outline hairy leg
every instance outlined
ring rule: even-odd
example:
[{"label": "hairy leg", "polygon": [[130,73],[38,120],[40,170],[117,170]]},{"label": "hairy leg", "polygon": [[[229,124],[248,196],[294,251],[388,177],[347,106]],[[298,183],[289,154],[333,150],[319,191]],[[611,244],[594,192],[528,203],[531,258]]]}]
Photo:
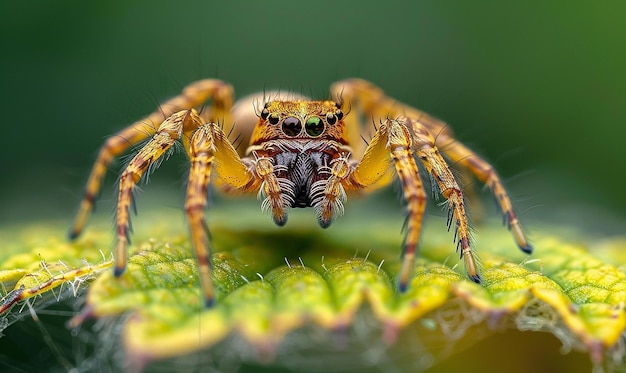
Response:
[{"label": "hairy leg", "polygon": [[438,149],[435,145],[435,140],[428,129],[419,122],[415,121],[405,117],[401,117],[397,120],[401,122],[410,130],[413,141],[413,148],[417,157],[422,163],[435,182],[438,186],[443,197],[447,199],[448,215],[447,221],[448,229],[451,229],[453,222],[455,231],[455,239],[457,243],[457,249],[460,253],[460,257],[464,260],[465,268],[469,277],[474,281],[478,283],[481,281],[476,262],[470,243],[470,230],[465,205],[463,193],[448,165],[441,155]]},{"label": "hairy leg", "polygon": [[421,231],[426,203],[426,197],[412,150],[412,139],[408,129],[402,123],[392,120],[386,120],[379,128],[366,149],[360,162],[352,166],[352,171],[345,180],[346,186],[352,189],[366,188],[377,183],[385,174],[390,162],[390,154],[397,174],[399,178],[407,208],[406,229],[402,257],[402,262],[398,280],[398,287],[402,292],[406,289],[413,273],[416,253]]},{"label": "hairy leg", "polygon": [[213,102],[212,115],[222,118],[228,118],[232,104],[232,88],[222,81],[209,79],[195,82],[186,87],[181,94],[161,104],[159,110],[136,122],[106,140],[100,150],[87,182],[84,195],[69,234],[70,239],[74,239],[80,235],[91,212],[96,198],[100,190],[108,167],[113,160],[131,147],[152,136],[157,132],[157,124],[163,122],[164,119],[181,110],[200,107],[211,98]]},{"label": "hairy leg", "polygon": [[129,209],[132,202],[132,193],[136,185],[144,174],[168,151],[181,136],[185,128],[195,128],[202,123],[194,109],[177,112],[169,117],[161,124],[153,137],[130,162],[119,179],[119,191],[116,210],[117,244],[115,250],[115,265],[114,272],[116,276],[120,276],[125,270],[127,261],[127,248],[129,241],[129,233],[130,222]]},{"label": "hairy leg", "polygon": [[217,124],[211,123],[201,125],[191,136],[188,153],[191,164],[185,202],[185,210],[190,228],[192,244],[198,263],[198,268],[203,298],[205,307],[210,307],[214,304],[215,294],[210,259],[211,251],[209,233],[204,211],[207,203],[207,192],[211,177],[212,167],[217,164],[217,171],[222,180],[232,187],[241,189],[252,183],[255,176],[253,172],[249,170],[239,157],[234,148],[228,140],[226,135]]},{"label": "hairy leg", "polygon": [[479,179],[483,183],[487,185],[491,191],[502,213],[506,225],[510,229],[519,248],[526,253],[531,253],[533,249],[526,236],[518,220],[514,211],[509,197],[499,177],[492,166],[482,159],[469,149],[457,141],[447,136],[443,135],[437,138],[437,143],[443,144],[441,146],[445,153],[452,161],[465,167]]}]

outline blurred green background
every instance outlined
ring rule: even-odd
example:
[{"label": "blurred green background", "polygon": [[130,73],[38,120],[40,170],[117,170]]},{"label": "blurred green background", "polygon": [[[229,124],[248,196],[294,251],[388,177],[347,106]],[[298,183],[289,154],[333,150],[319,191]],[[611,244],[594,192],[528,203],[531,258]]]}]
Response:
[{"label": "blurred green background", "polygon": [[[626,44],[625,1],[513,2],[489,1],[227,1],[195,1],[180,2],[126,1],[91,2],[77,1],[4,2],[0,7],[0,70],[3,144],[1,149],[0,220],[27,218],[44,214],[69,217],[77,206],[88,171],[104,138],[154,109],[157,102],[176,94],[190,81],[215,76],[233,83],[240,96],[267,88],[291,89],[324,98],[331,81],[354,76],[366,78],[383,87],[390,95],[432,113],[450,123],[459,138],[497,166],[525,222],[537,219],[596,225],[600,231],[619,232],[623,226],[626,195],[623,191],[626,167]],[[153,186],[180,188],[185,159],[181,154],[155,176]],[[118,168],[112,168],[101,198],[110,202]]]}]

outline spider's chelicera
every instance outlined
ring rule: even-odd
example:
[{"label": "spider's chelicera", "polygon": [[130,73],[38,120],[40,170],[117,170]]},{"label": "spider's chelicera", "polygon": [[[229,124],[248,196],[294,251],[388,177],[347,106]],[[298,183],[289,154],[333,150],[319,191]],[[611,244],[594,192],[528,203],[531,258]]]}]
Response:
[{"label": "spider's chelicera", "polygon": [[[449,228],[454,227],[457,249],[470,279],[480,283],[480,277],[471,245],[463,191],[441,152],[463,171],[471,173],[490,188],[518,246],[527,254],[532,251],[499,178],[491,166],[454,138],[447,125],[423,112],[389,98],[379,88],[364,80],[354,79],[337,82],[331,88],[332,100],[314,101],[304,97],[277,98],[254,110],[255,97],[233,105],[233,87],[221,81],[209,79],[192,83],[178,96],[162,104],[160,109],[109,138],[102,147],[87,183],[86,191],[70,233],[72,239],[82,232],[110,162],[130,147],[151,137],[126,167],[120,178],[116,216],[117,238],[114,275],[120,276],[126,268],[129,233],[129,209],[134,188],[144,174],[157,164],[178,140],[182,143],[191,163],[184,208],[189,222],[192,242],[199,265],[200,280],[205,304],[211,306],[215,297],[210,262],[210,244],[204,214],[211,175],[215,177],[213,184],[226,192],[239,191],[259,194],[263,211],[268,211],[277,225],[285,225],[289,208],[313,207],[321,227],[327,227],[342,213],[347,193],[370,191],[388,185],[396,174],[400,182],[408,213],[402,259],[397,285],[401,291],[406,289],[412,275],[426,201],[426,196],[416,162],[420,161],[447,202]],[[228,137],[234,127],[248,146],[238,151]],[[369,142],[362,141],[372,127],[358,120],[364,116],[379,124]],[[346,115],[347,107],[361,115]],[[198,110],[209,102],[208,110]]]}]

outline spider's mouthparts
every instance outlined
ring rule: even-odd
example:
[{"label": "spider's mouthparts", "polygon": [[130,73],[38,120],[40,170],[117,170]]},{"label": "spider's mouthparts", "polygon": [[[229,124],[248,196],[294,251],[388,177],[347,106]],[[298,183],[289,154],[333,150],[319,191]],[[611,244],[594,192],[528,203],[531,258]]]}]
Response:
[{"label": "spider's mouthparts", "polygon": [[308,191],[303,188],[300,188],[297,193],[293,203],[291,207],[300,208],[312,207],[311,206],[311,200],[309,196]]}]

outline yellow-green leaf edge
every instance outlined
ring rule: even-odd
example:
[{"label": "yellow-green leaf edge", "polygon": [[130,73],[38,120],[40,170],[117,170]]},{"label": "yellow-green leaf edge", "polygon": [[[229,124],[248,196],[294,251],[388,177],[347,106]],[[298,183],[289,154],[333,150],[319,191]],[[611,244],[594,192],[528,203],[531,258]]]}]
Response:
[{"label": "yellow-green leaf edge", "polygon": [[[278,229],[253,218],[243,221],[239,212],[219,211],[212,214],[211,229],[216,253],[213,259],[218,295],[217,307],[202,311],[197,282],[196,265],[181,218],[171,220],[172,212],[154,211],[148,213],[151,222],[141,224],[126,274],[115,280],[110,270],[112,233],[105,228],[93,229],[75,243],[66,242],[60,227],[46,224],[4,230],[11,243],[0,255],[0,280],[4,289],[4,303],[19,292],[21,297],[35,302],[43,294],[65,288],[75,289],[89,282],[87,300],[82,317],[106,318],[127,315],[122,337],[127,356],[137,361],[150,361],[188,354],[217,344],[233,333],[238,333],[259,352],[259,360],[267,359],[289,332],[312,325],[329,331],[349,328],[360,309],[367,305],[384,330],[380,338],[392,345],[398,332],[417,322],[430,322],[428,316],[454,301],[460,301],[481,315],[487,324],[496,326],[501,319],[517,315],[517,328],[566,332],[588,353],[595,364],[604,364],[608,356],[619,364],[625,356],[616,356],[617,347],[624,338],[626,327],[626,273],[626,238],[583,241],[566,231],[535,230],[532,235],[536,253],[529,257],[518,252],[504,228],[488,225],[480,228],[476,243],[480,248],[483,282],[482,287],[465,279],[458,262],[450,236],[435,218],[423,235],[421,252],[409,290],[402,294],[397,293],[394,284],[401,238],[396,220],[348,223],[323,231],[315,227],[308,217],[296,218],[292,229]],[[549,308],[556,319],[522,321],[528,308],[537,305]],[[4,314],[22,312],[19,303]]]}]

